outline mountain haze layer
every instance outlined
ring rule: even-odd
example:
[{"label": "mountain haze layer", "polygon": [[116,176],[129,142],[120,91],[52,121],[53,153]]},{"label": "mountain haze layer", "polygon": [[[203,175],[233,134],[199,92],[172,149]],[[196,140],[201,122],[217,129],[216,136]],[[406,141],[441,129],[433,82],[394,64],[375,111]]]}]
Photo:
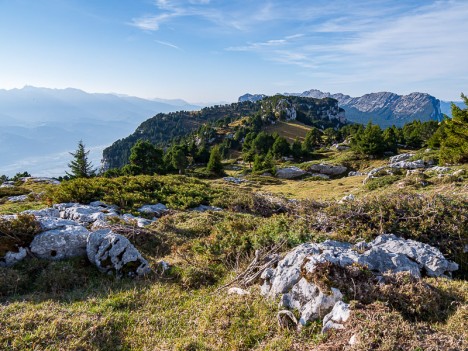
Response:
[{"label": "mountain haze layer", "polygon": [[166,112],[178,110],[192,110],[201,108],[180,100],[147,100],[135,97],[111,94],[92,94],[76,89],[52,89],[27,86],[21,89],[0,90],[0,160],[0,174],[10,175],[25,170],[36,175],[63,175],[70,157],[69,152],[75,150],[78,141],[83,140],[88,149],[91,149],[91,158],[95,166],[99,165],[102,149],[117,139],[129,134],[143,121],[159,112]]}]

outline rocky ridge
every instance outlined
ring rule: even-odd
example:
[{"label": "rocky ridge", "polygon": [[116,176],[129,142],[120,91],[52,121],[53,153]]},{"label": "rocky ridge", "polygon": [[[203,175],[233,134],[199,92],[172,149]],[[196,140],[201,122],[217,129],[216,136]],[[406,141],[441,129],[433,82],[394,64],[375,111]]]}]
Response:
[{"label": "rocky ridge", "polygon": [[304,97],[323,98],[330,97],[338,100],[340,107],[344,108],[346,112],[347,118],[351,121],[365,124],[371,120],[383,127],[387,127],[393,124],[400,126],[413,120],[419,120],[423,121],[434,120],[441,121],[443,117],[440,108],[440,101],[434,97],[428,94],[415,92],[407,95],[399,95],[389,92],[382,92],[366,94],[360,97],[353,97],[339,93],[335,94],[321,92],[320,90],[313,89],[297,95]]}]

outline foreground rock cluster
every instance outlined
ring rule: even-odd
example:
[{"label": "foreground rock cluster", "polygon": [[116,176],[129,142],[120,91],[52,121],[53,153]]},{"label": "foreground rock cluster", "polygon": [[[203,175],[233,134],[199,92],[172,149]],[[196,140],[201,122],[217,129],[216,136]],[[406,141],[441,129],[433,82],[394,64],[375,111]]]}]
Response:
[{"label": "foreground rock cluster", "polygon": [[450,276],[452,272],[458,269],[458,265],[446,259],[438,249],[426,244],[412,240],[406,240],[391,234],[386,234],[378,237],[370,243],[362,242],[354,245],[347,243],[328,240],[322,243],[305,243],[290,251],[278,264],[276,268],[268,268],[262,274],[261,294],[269,298],[275,298],[280,297],[280,308],[285,308],[289,310],[296,310],[300,313],[299,326],[304,325],[313,320],[323,318],[323,331],[333,328],[341,329],[350,315],[350,306],[343,302],[343,293],[335,287],[331,286],[326,292],[310,279],[320,264],[328,263],[342,267],[354,265],[365,267],[376,276],[376,281],[385,284],[384,274],[406,272],[417,280],[423,275],[434,277]]},{"label": "foreground rock cluster", "polygon": [[[53,207],[40,210],[30,210],[22,212],[34,216],[43,231],[34,237],[28,247],[21,247],[14,251],[7,252],[0,261],[0,265],[11,266],[25,258],[30,254],[35,257],[51,260],[59,260],[82,256],[87,256],[91,263],[95,264],[99,270],[105,273],[114,273],[119,276],[124,275],[132,276],[147,274],[150,270],[148,263],[126,237],[113,232],[110,228],[112,220],[120,220],[126,222],[131,222],[138,227],[142,227],[151,223],[168,210],[165,205],[159,204],[142,206],[138,211],[154,217],[152,220],[127,214],[120,215],[117,208],[98,201],[85,205],[74,203],[55,204]],[[16,219],[17,215],[1,216],[7,220]]]}]

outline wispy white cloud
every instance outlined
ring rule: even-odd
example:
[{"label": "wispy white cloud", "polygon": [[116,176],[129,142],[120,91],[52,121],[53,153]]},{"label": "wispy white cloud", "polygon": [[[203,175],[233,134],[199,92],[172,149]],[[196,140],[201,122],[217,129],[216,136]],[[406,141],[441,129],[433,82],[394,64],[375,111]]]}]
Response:
[{"label": "wispy white cloud", "polygon": [[157,40],[155,40],[155,42],[161,45],[165,46],[178,50],[182,50],[181,48],[174,44],[168,42]]},{"label": "wispy white cloud", "polygon": [[[246,51],[256,53],[267,60],[302,67],[308,75],[327,76],[340,81],[347,80],[350,84],[365,79],[371,80],[378,79],[385,81],[422,81],[450,75],[458,75],[462,72],[468,73],[466,63],[468,40],[468,22],[466,18],[468,11],[468,1],[436,1],[434,3],[398,13],[388,10],[390,15],[383,14],[377,21],[375,9],[369,9],[366,17],[351,18],[347,16],[340,16],[311,25],[308,32],[292,40],[286,38],[261,42],[249,43],[235,47],[228,47],[226,51]],[[365,13],[363,8],[360,13]]]}]

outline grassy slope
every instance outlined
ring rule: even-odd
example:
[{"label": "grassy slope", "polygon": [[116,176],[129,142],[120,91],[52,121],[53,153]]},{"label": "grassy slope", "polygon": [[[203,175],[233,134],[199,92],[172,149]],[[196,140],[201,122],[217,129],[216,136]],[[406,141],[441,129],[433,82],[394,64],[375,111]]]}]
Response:
[{"label": "grassy slope", "polygon": [[[194,287],[192,280],[200,279],[199,275],[184,277],[179,280],[151,276],[141,280],[119,280],[101,275],[91,266],[80,260],[53,263],[31,261],[13,270],[0,270],[1,276],[0,296],[7,285],[14,289],[0,298],[0,350],[260,350],[311,350],[318,346],[322,350],[343,349],[352,333],[361,333],[364,344],[358,344],[354,349],[361,350],[373,343],[376,349],[384,350],[405,349],[464,349],[459,340],[468,339],[466,328],[468,289],[467,282],[462,280],[424,279],[442,292],[458,294],[446,316],[435,321],[421,319],[417,322],[403,318],[400,313],[378,303],[358,308],[346,333],[325,337],[320,334],[320,322],[314,323],[299,332],[279,329],[276,319],[277,301],[268,301],[259,296],[257,286],[252,287],[250,296],[228,296],[225,290],[219,292],[215,289],[232,278],[236,264],[230,263],[214,286]],[[176,212],[165,217],[152,228],[156,233],[164,233],[172,244],[172,251],[161,255],[155,247],[146,247],[145,255],[153,265],[162,258],[181,266],[187,265],[186,260],[195,261],[195,265],[202,266],[207,262],[205,256],[200,255],[211,243],[233,249],[231,256],[236,257],[236,246],[242,247],[247,237],[259,241],[265,235],[293,237],[311,226],[300,218],[277,216],[264,218],[254,215],[220,214]],[[396,181],[370,191],[362,185],[363,176],[328,180],[279,181],[267,178],[253,181],[251,185],[225,185],[223,181],[215,180],[208,183],[230,189],[244,189],[250,192],[270,192],[300,199],[335,200],[350,193],[363,197],[396,192],[442,193],[448,196],[468,194],[467,182],[460,183],[444,182],[435,177],[429,178],[430,185],[423,188],[409,183],[402,191]],[[38,208],[46,204],[28,201],[24,204],[0,204],[0,213],[14,212],[26,208]],[[350,161],[344,153],[327,153],[321,161],[334,162]],[[366,170],[384,163],[378,161],[353,161],[356,169]],[[240,268],[249,262],[249,257],[240,256]],[[34,192],[40,192],[43,186],[31,185]],[[235,241],[241,235],[245,235],[241,241]]]},{"label": "grassy slope", "polygon": [[277,132],[281,136],[286,138],[291,143],[297,138],[302,142],[305,138],[307,133],[311,128],[311,127],[297,121],[289,121],[287,122],[283,121],[279,121],[273,125],[269,125],[265,130],[266,132],[271,134]]}]

